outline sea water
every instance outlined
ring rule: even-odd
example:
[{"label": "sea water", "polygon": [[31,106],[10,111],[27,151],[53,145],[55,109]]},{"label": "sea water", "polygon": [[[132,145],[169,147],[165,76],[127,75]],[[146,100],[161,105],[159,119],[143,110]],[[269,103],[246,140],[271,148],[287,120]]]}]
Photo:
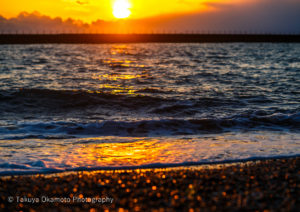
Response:
[{"label": "sea water", "polygon": [[0,45],[0,175],[13,174],[123,168],[158,167],[237,161],[250,159],[291,156],[300,154],[300,44],[294,44],[238,43],[226,44],[165,44],[48,45]]}]

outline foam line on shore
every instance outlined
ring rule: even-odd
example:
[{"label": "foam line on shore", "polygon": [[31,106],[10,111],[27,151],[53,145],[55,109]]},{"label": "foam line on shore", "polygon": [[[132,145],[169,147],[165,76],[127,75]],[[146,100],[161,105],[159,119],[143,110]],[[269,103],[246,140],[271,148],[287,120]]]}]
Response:
[{"label": "foam line on shore", "polygon": [[262,161],[281,159],[291,159],[300,157],[300,153],[295,155],[272,156],[270,157],[252,157],[243,159],[229,160],[220,161],[200,162],[191,162],[179,163],[167,164],[169,163],[163,164],[159,163],[143,165],[139,166],[133,166],[111,167],[91,167],[93,168],[82,167],[65,169],[63,170],[50,168],[42,170],[36,171],[5,171],[0,173],[0,177],[17,176],[28,176],[37,175],[44,174],[42,175],[62,174],[67,175],[65,174],[85,171],[89,172],[96,171],[112,171],[133,170],[156,169],[170,169],[174,168],[176,169],[195,168],[203,166],[209,166],[216,167],[222,165],[226,166],[227,165],[243,164],[244,163]]}]

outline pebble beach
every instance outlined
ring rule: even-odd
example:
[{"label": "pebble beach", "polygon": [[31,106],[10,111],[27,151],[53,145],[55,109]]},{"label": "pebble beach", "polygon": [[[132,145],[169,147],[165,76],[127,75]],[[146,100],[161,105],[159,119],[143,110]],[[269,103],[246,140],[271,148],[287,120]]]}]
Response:
[{"label": "pebble beach", "polygon": [[179,167],[175,168],[98,171],[85,171],[45,175],[41,174],[36,175],[6,176],[0,178],[0,196],[1,202],[0,207],[1,211],[122,211],[246,211],[296,211],[300,206],[300,168],[300,157],[284,159],[273,159],[241,163],[203,166]]}]

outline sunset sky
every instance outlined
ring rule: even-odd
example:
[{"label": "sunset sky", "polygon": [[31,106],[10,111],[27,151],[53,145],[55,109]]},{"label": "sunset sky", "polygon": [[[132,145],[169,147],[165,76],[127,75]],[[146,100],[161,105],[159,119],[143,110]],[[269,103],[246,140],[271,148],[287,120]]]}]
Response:
[{"label": "sunset sky", "polygon": [[[44,1],[36,0],[1,0],[0,14],[7,18],[16,17],[19,13],[24,11],[29,12],[37,11],[42,14],[52,17],[56,17],[80,19],[86,22],[94,21],[98,19],[105,20],[114,20],[113,11],[113,6],[116,0],[42,0]],[[167,14],[193,13],[202,12],[214,9],[214,6],[218,4],[227,5],[225,4],[236,5],[245,4],[252,0],[177,0],[153,0],[149,1],[141,0],[128,0],[131,6],[130,10],[131,12],[130,19],[136,19]]]},{"label": "sunset sky", "polygon": [[[78,21],[88,24],[90,29],[94,29],[100,26],[99,21],[103,21],[107,23],[114,23],[118,21],[117,17],[126,17],[130,14],[129,18],[123,19],[129,23],[126,27],[132,29],[151,28],[155,30],[222,30],[241,30],[291,32],[300,32],[300,0],[153,0],[149,1],[141,0],[39,0],[0,0],[0,30],[13,29],[18,29],[22,30],[20,26],[27,24],[26,29],[30,29],[38,25],[37,22],[41,22],[47,19],[47,23],[53,22],[50,28],[55,24],[53,20],[57,17],[65,23],[59,23],[65,25],[66,20],[69,18],[68,27],[78,26]],[[113,11],[116,6],[116,1],[128,2],[128,8],[123,8],[122,4],[117,5],[118,11]],[[31,20],[32,24],[28,24]]]}]

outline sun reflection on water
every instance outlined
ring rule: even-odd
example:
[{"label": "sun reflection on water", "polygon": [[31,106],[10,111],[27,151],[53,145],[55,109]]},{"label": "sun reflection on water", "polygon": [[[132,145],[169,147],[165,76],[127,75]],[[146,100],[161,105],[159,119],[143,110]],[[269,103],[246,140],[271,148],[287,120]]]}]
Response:
[{"label": "sun reflection on water", "polygon": [[101,92],[107,92],[113,94],[118,94],[135,95],[138,90],[136,86],[137,80],[142,79],[146,79],[150,77],[149,73],[146,69],[146,65],[141,62],[137,57],[133,57],[132,49],[130,49],[128,45],[115,45],[110,48],[110,55],[113,57],[106,58],[101,60],[101,63],[109,68],[97,73],[93,73],[92,78],[93,80],[97,80],[99,84],[98,88],[99,88]]},{"label": "sun reflection on water", "polygon": [[[163,164],[170,161],[177,162],[182,162],[180,157],[186,157],[189,151],[180,153],[183,148],[194,144],[190,140],[172,139],[172,142],[165,142],[166,140],[162,142],[161,138],[118,138],[112,137],[114,138],[105,137],[107,138],[96,138],[82,139],[76,142],[82,143],[74,145],[70,150],[64,147],[59,151],[69,152],[58,158],[52,158],[52,162],[48,163],[51,167],[50,163],[60,164],[64,164],[69,167],[85,167],[89,168],[94,167],[107,167],[130,166],[137,166],[149,164]],[[194,148],[187,148],[193,151],[190,154],[192,160]]]},{"label": "sun reflection on water", "polygon": [[155,162],[158,163],[164,163],[166,157],[170,157],[175,152],[169,151],[174,144],[166,142],[161,143],[159,139],[141,139],[134,142],[126,143],[103,143],[97,144],[81,145],[77,148],[73,150],[71,154],[66,155],[64,159],[67,164],[71,166],[77,166],[81,163],[83,163],[79,165],[86,166],[88,163],[92,166],[135,166],[147,164]]},{"label": "sun reflection on water", "polygon": [[[121,138],[113,137],[102,137],[97,138],[85,138],[77,141],[78,143],[71,149],[67,150],[69,154],[65,154],[61,159],[55,159],[55,163],[61,164],[62,163],[70,167],[111,167],[138,166],[152,164],[181,163],[185,161],[196,161],[200,158],[204,160],[210,158],[213,154],[215,158],[216,156],[225,157],[224,148],[229,148],[232,144],[224,141],[222,137],[218,138],[221,142],[212,149],[209,144],[212,142],[210,138],[203,138],[203,142],[199,142],[199,138],[191,138],[187,139],[183,138],[179,139],[170,137],[171,138],[135,138],[131,137],[127,138],[125,137]],[[229,150],[226,154],[230,154]]]},{"label": "sun reflection on water", "polygon": [[[189,137],[185,136],[181,137],[124,137],[106,136],[91,138],[81,138],[61,140],[28,139],[20,140],[10,140],[9,143],[14,143],[13,147],[7,146],[8,140],[0,140],[0,157],[4,159],[10,158],[11,162],[19,165],[20,161],[25,161],[27,165],[33,168],[52,168],[65,170],[77,168],[98,168],[144,166],[151,164],[159,168],[161,164],[181,164],[189,162],[207,162],[231,160],[241,158],[258,157],[267,155],[286,155],[295,151],[298,144],[293,136],[288,135],[265,133],[255,135],[251,134],[233,134],[229,133],[218,136]],[[281,141],[287,141],[289,148],[284,147]]]},{"label": "sun reflection on water", "polygon": [[[96,167],[124,167],[137,166],[153,164],[179,164],[184,162],[213,161],[222,161],[233,157],[237,154],[239,158],[249,158],[251,151],[258,153],[257,149],[263,142],[267,150],[278,149],[281,144],[281,140],[276,135],[266,135],[265,139],[258,140],[258,138],[250,134],[243,135],[243,138],[236,138],[241,135],[237,135],[228,134],[212,137],[208,136],[200,137],[179,138],[171,137],[158,137],[154,138],[142,137],[107,137],[87,138],[77,139],[74,145],[67,147],[61,146],[53,152],[49,152],[49,154],[64,152],[60,157],[51,157],[51,162],[46,162],[51,168],[52,164],[63,164],[68,167],[85,167],[89,168]],[[237,144],[239,147],[239,152],[235,151]],[[274,140],[269,138],[274,136]],[[287,136],[284,140],[289,140]],[[259,153],[264,154],[264,152]]]}]

